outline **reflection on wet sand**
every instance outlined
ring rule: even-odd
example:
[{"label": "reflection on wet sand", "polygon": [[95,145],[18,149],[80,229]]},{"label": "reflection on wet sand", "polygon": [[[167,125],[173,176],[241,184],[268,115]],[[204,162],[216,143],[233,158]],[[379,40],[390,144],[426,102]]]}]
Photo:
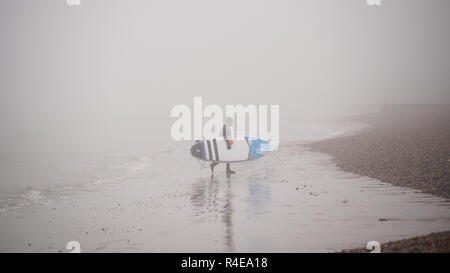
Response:
[{"label": "reflection on wet sand", "polygon": [[193,191],[191,197],[191,201],[195,209],[196,214],[199,215],[206,214],[207,221],[212,221],[217,222],[218,218],[224,224],[225,230],[225,234],[224,238],[227,251],[234,251],[233,238],[233,225],[232,221],[233,211],[233,206],[232,204],[233,198],[231,178],[226,178],[222,180],[214,177],[208,178],[199,178],[197,182],[193,186]]},{"label": "reflection on wet sand", "polygon": [[249,184],[248,182],[249,202],[249,217],[255,217],[260,216],[268,212],[270,206],[271,200],[271,189],[269,185],[260,182],[260,176],[251,176],[248,178]]},{"label": "reflection on wet sand", "polygon": [[[233,181],[233,178],[220,178],[211,176],[210,178],[200,178],[193,185],[191,200],[195,212],[197,216],[206,215],[206,221],[210,221],[223,223],[225,231],[224,240],[226,250],[231,252],[235,250],[234,244],[233,227],[233,214],[234,210],[233,205],[233,182],[240,183],[245,181]],[[257,217],[268,212],[271,200],[270,186],[266,184],[262,184],[259,180],[260,176],[248,176],[248,206],[247,210],[249,218]]]}]

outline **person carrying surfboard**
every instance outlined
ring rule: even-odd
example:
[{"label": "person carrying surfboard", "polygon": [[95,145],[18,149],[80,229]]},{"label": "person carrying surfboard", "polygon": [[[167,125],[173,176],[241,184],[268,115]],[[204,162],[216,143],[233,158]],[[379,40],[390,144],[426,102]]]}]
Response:
[{"label": "person carrying surfboard", "polygon": [[[227,117],[226,122],[226,123],[223,127],[222,131],[222,135],[224,139],[226,142],[227,148],[228,150],[232,149],[233,142],[231,130],[231,126],[233,125],[233,118],[231,117]],[[235,171],[231,170],[230,163],[226,163],[226,172],[227,176],[230,176],[231,174],[235,174]],[[219,164],[215,162],[212,162],[210,166],[212,173],[214,173],[214,167]]]}]

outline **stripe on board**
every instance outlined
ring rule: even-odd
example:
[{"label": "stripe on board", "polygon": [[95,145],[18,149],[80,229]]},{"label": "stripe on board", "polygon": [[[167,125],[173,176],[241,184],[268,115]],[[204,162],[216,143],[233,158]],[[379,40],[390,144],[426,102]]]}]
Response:
[{"label": "stripe on board", "polygon": [[218,152],[217,143],[216,139],[213,139],[213,141],[215,152],[216,161],[219,161],[219,156]]},{"label": "stripe on board", "polygon": [[209,156],[209,160],[213,160],[212,153],[211,145],[210,140],[207,140],[208,150]]}]

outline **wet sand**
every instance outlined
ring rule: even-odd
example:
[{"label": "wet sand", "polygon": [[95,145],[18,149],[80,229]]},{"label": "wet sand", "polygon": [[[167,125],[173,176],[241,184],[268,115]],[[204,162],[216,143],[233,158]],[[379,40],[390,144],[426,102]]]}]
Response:
[{"label": "wet sand", "polygon": [[[362,121],[370,124],[370,127],[355,135],[336,138],[318,142],[308,145],[315,150],[327,153],[333,156],[334,161],[340,169],[361,175],[376,178],[397,186],[408,187],[450,199],[450,126],[450,109],[446,107],[420,107],[416,109],[397,109],[393,108],[375,114],[353,117],[352,120]],[[383,252],[449,252],[450,238],[447,233],[431,234],[427,236],[383,244],[382,248]],[[367,252],[367,250],[358,249],[354,252]]]},{"label": "wet sand", "polygon": [[76,188],[62,198],[41,204],[15,210],[3,211],[0,215],[0,252],[68,252],[65,248],[67,242],[75,240],[80,242],[82,252],[331,252],[358,247],[364,247],[368,241],[376,240],[384,242],[450,229],[449,202],[442,198],[343,171],[336,167],[329,155],[312,151],[296,141],[280,145],[280,149],[256,161],[231,166],[238,173],[230,178],[226,178],[223,166],[218,166],[215,177],[211,177],[208,169],[199,169],[198,163],[187,155],[185,149],[166,151],[154,156],[147,156],[152,165],[132,177],[121,180],[89,185]]}]

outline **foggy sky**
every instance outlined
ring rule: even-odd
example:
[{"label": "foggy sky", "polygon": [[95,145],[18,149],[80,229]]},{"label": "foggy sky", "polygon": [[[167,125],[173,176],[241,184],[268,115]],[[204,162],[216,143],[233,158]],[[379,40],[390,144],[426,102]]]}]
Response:
[{"label": "foggy sky", "polygon": [[450,30],[450,0],[384,0],[382,7],[369,7],[364,0],[311,0],[307,1],[293,0],[262,1],[258,0],[191,0],[177,1],[83,0],[80,7],[70,7],[62,0],[29,1],[21,0],[1,0],[0,5],[0,135],[39,131],[66,130],[69,134],[73,128],[96,128],[113,124],[125,130],[140,128],[165,132],[153,136],[163,138],[168,136],[171,123],[170,108],[179,103],[192,105],[194,96],[203,96],[205,104],[280,104],[281,115],[301,115],[312,111],[319,112],[351,105],[375,105],[389,103],[450,103]]}]

